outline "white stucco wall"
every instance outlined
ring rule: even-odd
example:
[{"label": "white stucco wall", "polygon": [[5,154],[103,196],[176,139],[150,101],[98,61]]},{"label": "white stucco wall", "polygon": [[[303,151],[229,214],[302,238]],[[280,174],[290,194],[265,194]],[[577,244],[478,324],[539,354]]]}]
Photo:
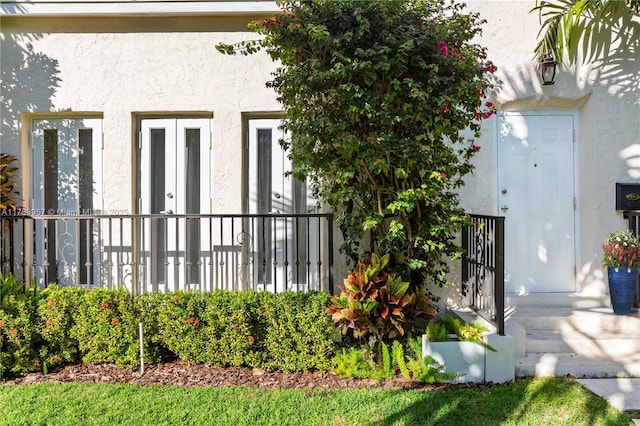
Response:
[{"label": "white stucco wall", "polygon": [[[610,232],[627,226],[620,212],[615,211],[615,182],[640,182],[639,164],[637,159],[640,154],[640,64],[632,57],[612,57],[607,67],[597,63],[560,66],[555,85],[543,86],[537,74],[533,54],[539,28],[538,13],[529,13],[535,1],[473,0],[467,3],[470,10],[477,11],[487,21],[483,28],[483,35],[479,42],[488,48],[488,58],[498,66],[497,76],[501,81],[497,91],[498,98],[507,102],[533,96],[541,101],[553,97],[573,99],[591,94],[582,108],[570,108],[566,111],[577,114],[575,155],[576,175],[576,291],[594,294],[607,294],[606,274],[600,267],[601,250],[600,246],[605,236]],[[475,159],[476,169],[474,176],[468,179],[469,184],[460,192],[466,210],[476,213],[498,215],[498,191],[496,177],[496,130],[493,126],[495,118],[483,124],[483,137],[477,142],[483,149]],[[447,296],[455,298],[455,292],[450,292]]]},{"label": "white stucco wall", "polygon": [[[6,90],[4,95],[11,98],[11,107],[3,103],[2,150],[21,155],[22,136],[15,127],[20,121],[20,114],[60,111],[81,112],[100,112],[103,116],[105,178],[104,197],[108,208],[132,210],[133,130],[136,124],[132,114],[169,116],[173,113],[195,112],[213,115],[213,175],[215,212],[222,213],[241,211],[242,163],[242,113],[257,112],[276,112],[281,110],[272,91],[264,86],[275,66],[264,52],[249,56],[229,56],[218,53],[214,47],[217,42],[234,42],[254,37],[246,29],[246,20],[237,22],[234,29],[217,32],[215,26],[221,24],[220,18],[211,18],[207,23],[212,30],[193,32],[169,20],[148,19],[142,25],[139,19],[80,20],[74,19],[57,19],[57,25],[35,19],[23,18],[19,20],[3,19],[2,71],[11,73],[18,87]],[[151,32],[140,31],[140,27],[152,23],[155,29]],[[92,32],[92,26],[100,27],[100,32]]]}]

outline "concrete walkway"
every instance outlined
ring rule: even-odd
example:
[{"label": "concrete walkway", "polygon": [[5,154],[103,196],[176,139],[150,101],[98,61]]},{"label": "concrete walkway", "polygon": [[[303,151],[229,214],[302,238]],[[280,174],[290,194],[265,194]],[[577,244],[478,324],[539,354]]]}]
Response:
[{"label": "concrete walkway", "polygon": [[[610,379],[576,379],[576,381],[592,392],[599,396],[608,400],[611,405],[621,411],[625,411],[640,410],[640,378],[612,378]],[[634,420],[635,425],[640,425],[640,420]]]}]

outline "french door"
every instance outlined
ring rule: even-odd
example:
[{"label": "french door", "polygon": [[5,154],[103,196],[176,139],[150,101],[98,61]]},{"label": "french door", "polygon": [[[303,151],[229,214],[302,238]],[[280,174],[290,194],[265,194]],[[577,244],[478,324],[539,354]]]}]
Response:
[{"label": "french door", "polygon": [[102,161],[102,119],[84,118],[34,119],[31,124],[31,206],[34,214],[78,216],[79,220],[50,219],[46,221],[37,221],[35,228],[35,279],[40,287],[54,281],[63,284],[96,284],[100,252],[94,224],[82,219],[83,215],[93,214],[102,209],[103,166]]},{"label": "french door", "polygon": [[142,271],[142,281],[149,284],[151,290],[170,291],[187,288],[197,288],[208,281],[207,273],[210,260],[209,223],[188,215],[211,213],[211,119],[189,119],[165,118],[161,119],[143,119],[140,123],[140,164],[139,209],[142,214],[154,215],[144,221],[140,234],[141,252],[146,266]]},{"label": "french door", "polygon": [[279,215],[304,214],[315,208],[315,202],[308,192],[306,183],[291,177],[292,163],[280,145],[279,140],[289,138],[288,134],[279,128],[281,121],[276,119],[250,119],[248,123],[248,198],[247,202],[249,213],[264,215],[256,219],[257,225],[252,227],[253,231],[252,245],[253,281],[257,288],[275,292],[316,288],[319,280],[318,249],[319,232],[316,224],[304,218]]}]

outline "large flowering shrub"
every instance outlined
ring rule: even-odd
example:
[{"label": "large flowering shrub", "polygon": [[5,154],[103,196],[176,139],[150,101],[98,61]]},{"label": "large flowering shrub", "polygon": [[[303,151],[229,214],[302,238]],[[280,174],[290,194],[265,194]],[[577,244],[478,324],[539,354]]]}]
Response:
[{"label": "large flowering shrub", "polygon": [[608,235],[602,247],[603,251],[602,266],[608,268],[632,268],[638,266],[638,258],[640,249],[638,240],[632,230],[619,230]]},{"label": "large flowering shrub", "polygon": [[460,256],[461,250],[453,241],[465,220],[456,191],[472,168],[471,160],[480,148],[468,135],[480,136],[481,119],[489,119],[495,112],[495,106],[486,98],[496,66],[486,59],[485,49],[471,41],[481,32],[478,14],[466,13],[464,4],[439,0],[408,1],[402,0],[312,0],[280,2],[283,14],[253,24],[251,28],[262,38],[233,45],[218,45],[217,49],[229,55],[239,51],[245,54],[264,49],[279,65],[268,85],[273,88],[286,111],[284,126],[292,134],[290,143],[282,141],[284,147],[289,149],[296,177],[309,180],[317,197],[332,207],[344,237],[343,251],[355,262],[365,254],[359,244],[368,233],[374,253],[392,253],[390,268],[419,286],[429,279],[439,285],[446,284],[447,258]]}]

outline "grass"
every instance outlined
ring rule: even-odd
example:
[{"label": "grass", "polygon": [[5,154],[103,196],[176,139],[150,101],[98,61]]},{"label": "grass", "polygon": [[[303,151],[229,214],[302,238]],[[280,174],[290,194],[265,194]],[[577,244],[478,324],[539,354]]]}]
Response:
[{"label": "grass", "polygon": [[120,385],[58,384],[49,383],[14,386],[0,385],[0,425],[250,425],[453,425],[630,425],[630,419],[601,399],[571,380],[564,378],[539,378],[525,380],[502,386],[493,386],[480,391],[471,389],[454,389],[443,391],[338,390],[334,391],[244,388],[190,388]]}]

